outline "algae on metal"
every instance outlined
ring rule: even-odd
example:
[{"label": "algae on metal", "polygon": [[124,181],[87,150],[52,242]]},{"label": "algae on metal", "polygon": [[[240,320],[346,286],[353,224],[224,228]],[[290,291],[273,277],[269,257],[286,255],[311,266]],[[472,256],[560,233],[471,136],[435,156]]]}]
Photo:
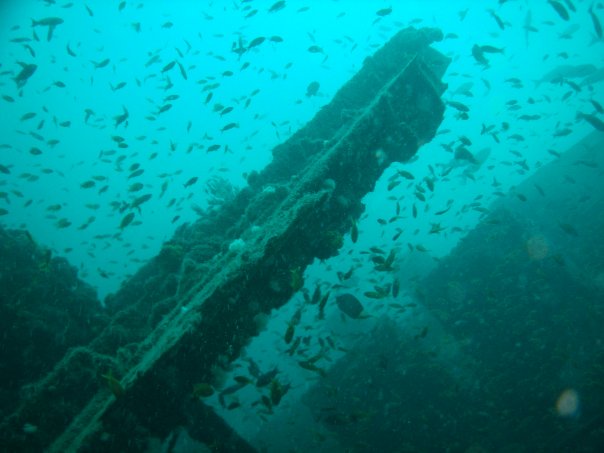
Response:
[{"label": "algae on metal", "polygon": [[[8,428],[28,422],[39,425],[41,445],[51,451],[95,451],[118,450],[128,445],[132,452],[141,449],[144,437],[164,437],[177,426],[184,426],[200,440],[229,443],[227,448],[249,449],[216,415],[201,403],[191,403],[191,391],[195,383],[210,381],[213,365],[230,362],[257,329],[253,317],[286,303],[294,292],[291,283],[292,270],[301,272],[316,258],[334,256],[351,224],[363,211],[361,200],[391,162],[409,160],[422,144],[431,140],[443,118],[444,106],[440,98],[445,88],[440,80],[450,60],[428,46],[443,36],[437,29],[403,29],[364,63],[362,68],[311,121],[273,151],[273,160],[263,171],[250,175],[247,188],[193,225],[181,227],[157,258],[145,266],[106,302],[112,319],[107,328],[80,354],[89,354],[87,362],[68,354],[40,386],[37,394],[0,427],[11,445],[22,446]],[[94,364],[111,364],[124,389],[123,397],[115,398],[99,377],[108,371]],[[51,385],[64,400],[62,418],[53,420],[52,400],[45,392]],[[69,385],[54,376],[70,375]]]}]

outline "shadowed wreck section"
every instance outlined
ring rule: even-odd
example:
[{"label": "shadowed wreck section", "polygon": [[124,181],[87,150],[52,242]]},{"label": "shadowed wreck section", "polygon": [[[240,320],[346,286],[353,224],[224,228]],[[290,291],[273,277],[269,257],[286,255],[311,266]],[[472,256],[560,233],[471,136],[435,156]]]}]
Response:
[{"label": "shadowed wreck section", "polygon": [[[401,31],[364,63],[362,68],[311,121],[273,151],[273,161],[262,171],[249,176],[248,186],[190,225],[181,227],[154,258],[107,300],[109,325],[87,345],[70,350],[46,376],[31,385],[31,394],[0,426],[5,445],[15,451],[24,449],[58,451],[146,451],[149,438],[164,439],[182,426],[191,437],[219,451],[254,451],[251,447],[192,392],[197,383],[210,382],[214,367],[225,366],[238,356],[242,346],[259,331],[254,318],[286,303],[303,285],[304,269],[316,258],[323,259],[336,255],[345,235],[363,211],[362,197],[372,189],[385,168],[393,162],[409,160],[422,144],[431,140],[443,118],[444,106],[440,98],[445,88],[440,80],[450,60],[428,46],[443,37],[439,30],[409,28]],[[36,437],[21,434],[24,423],[38,427]]]}]

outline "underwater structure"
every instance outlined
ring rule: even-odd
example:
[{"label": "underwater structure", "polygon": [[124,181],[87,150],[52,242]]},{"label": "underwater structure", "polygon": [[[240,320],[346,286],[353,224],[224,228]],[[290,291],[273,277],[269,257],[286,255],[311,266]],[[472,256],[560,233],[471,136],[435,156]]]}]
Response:
[{"label": "underwater structure", "polygon": [[96,335],[65,344],[65,355],[53,366],[46,366],[26,380],[27,395],[1,416],[0,435],[8,451],[147,451],[150,438],[163,440],[182,428],[190,437],[209,446],[214,451],[254,451],[253,447],[200,399],[213,390],[207,386],[214,366],[231,362],[258,328],[254,317],[284,304],[303,286],[303,270],[316,258],[323,259],[336,254],[344,238],[363,210],[361,200],[391,162],[409,160],[421,145],[431,140],[443,118],[444,106],[441,97],[445,87],[440,81],[450,60],[429,46],[443,37],[439,29],[403,29],[364,63],[362,68],[306,126],[273,150],[273,161],[262,171],[249,176],[247,187],[195,224],[181,227],[159,254],[106,301],[107,307],[94,329]]},{"label": "underwater structure", "polygon": [[310,388],[287,417],[275,418],[258,435],[254,442],[270,451],[284,451],[294,447],[307,451],[386,451],[397,445],[400,451],[531,452],[539,451],[590,452],[604,449],[604,304],[604,242],[600,239],[604,226],[603,156],[604,133],[594,132],[495,202],[474,229],[422,279],[416,282],[410,295],[395,297],[396,310],[373,321],[373,327]]}]

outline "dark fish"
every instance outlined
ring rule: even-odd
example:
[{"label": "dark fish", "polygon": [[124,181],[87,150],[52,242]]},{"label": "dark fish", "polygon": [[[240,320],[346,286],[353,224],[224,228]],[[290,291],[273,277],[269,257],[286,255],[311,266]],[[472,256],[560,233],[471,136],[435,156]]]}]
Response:
[{"label": "dark fish", "polygon": [[455,152],[454,156],[456,160],[459,160],[468,161],[474,164],[478,164],[478,162],[472,153],[466,148],[462,146],[458,146],[455,150]]},{"label": "dark fish", "polygon": [[306,95],[308,97],[314,96],[316,95],[318,91],[320,86],[319,82],[315,81],[313,81],[307,86]]},{"label": "dark fish", "polygon": [[505,29],[505,25],[501,18],[496,14],[494,10],[490,9],[488,11],[493,18],[497,23],[497,24],[501,30],[504,30]]},{"label": "dark fish", "polygon": [[90,117],[91,116],[95,114],[91,109],[85,109],[85,116],[84,121],[86,124]]},{"label": "dark fish", "polygon": [[91,180],[89,180],[82,183],[81,183],[80,187],[85,189],[94,187],[96,185],[95,181]]},{"label": "dark fish", "polygon": [[327,376],[326,371],[323,369],[318,367],[313,363],[309,360],[304,360],[306,361],[299,361],[298,364],[304,369],[318,373],[320,376],[325,377]]},{"label": "dark fish", "polygon": [[581,88],[578,84],[572,81],[568,80],[564,80],[564,84],[565,83],[571,87],[575,92],[581,92],[582,89]]},{"label": "dark fish", "polygon": [[413,336],[414,340],[417,340],[425,338],[428,333],[429,328],[426,325],[421,331],[421,332]]},{"label": "dark fish", "polygon": [[24,44],[24,48],[26,48],[29,52],[32,57],[35,57],[36,55],[36,53],[34,49],[28,44]]},{"label": "dark fish", "polygon": [[258,11],[259,10],[255,9],[251,11],[245,16],[246,19],[252,17],[258,13]]},{"label": "dark fish", "polygon": [[214,390],[211,386],[210,384],[204,383],[199,383],[194,385],[193,390],[193,396],[197,398],[203,398],[208,397],[214,394]]},{"label": "dark fish", "polygon": [[[327,293],[323,295],[323,296],[319,302],[318,306],[318,310],[319,314],[318,315],[319,319],[324,319],[324,309],[330,296],[331,292],[329,290]],[[352,269],[348,272],[352,274]]]},{"label": "dark fish", "polygon": [[572,2],[571,0],[564,0],[567,6],[572,12],[576,12],[576,8]]},{"label": "dark fish", "polygon": [[392,181],[388,184],[387,189],[389,191],[391,190],[400,184],[402,182],[399,180],[395,180],[393,181]]},{"label": "dark fish", "polygon": [[538,114],[530,115],[525,114],[520,116],[519,115],[518,119],[526,121],[533,121],[537,120],[541,118],[541,115]]},{"label": "dark fish", "polygon": [[161,57],[157,54],[155,54],[145,63],[145,67],[148,67],[157,62],[159,62],[160,58]]},{"label": "dark fish", "polygon": [[141,183],[137,182],[138,183],[131,184],[128,189],[129,192],[134,192],[142,190],[144,187],[145,186]]},{"label": "dark fish", "polygon": [[237,381],[236,383],[230,386],[223,389],[219,394],[219,401],[224,408],[225,405],[224,400],[224,396],[235,393],[247,385],[248,384]]},{"label": "dark fish", "polygon": [[278,373],[278,369],[276,366],[274,369],[263,374],[261,374],[257,377],[256,384],[257,387],[263,387],[269,384],[275,377]]},{"label": "dark fish", "polygon": [[170,70],[176,65],[176,61],[172,61],[164,66],[161,71],[162,73],[166,72]]},{"label": "dark fish", "polygon": [[193,177],[189,179],[184,185],[185,188],[189,187],[196,183],[198,181],[198,177]]},{"label": "dark fish", "polygon": [[569,14],[565,7],[559,2],[555,0],[548,0],[548,2],[563,20],[568,21],[569,19]]},{"label": "dark fish", "polygon": [[353,218],[352,222],[351,231],[351,239],[353,243],[356,243],[358,239],[358,234],[359,234],[357,225]]},{"label": "dark fish", "polygon": [[124,106],[123,109],[123,113],[114,117],[115,121],[115,127],[117,127],[128,119],[129,115],[129,114],[126,108]]},{"label": "dark fish", "polygon": [[415,179],[414,174],[413,176],[410,172],[403,170],[397,170],[397,174],[408,180],[412,180]]},{"label": "dark fish", "polygon": [[445,230],[445,228],[440,226],[440,223],[433,223],[431,228],[429,234],[437,234]]},{"label": "dark fish", "polygon": [[33,75],[37,68],[37,65],[33,64],[27,64],[22,62],[18,62],[19,65],[21,65],[22,69],[19,73],[14,79],[16,83],[18,88],[22,88],[30,77]]},{"label": "dark fish", "polygon": [[228,410],[233,410],[241,406],[241,403],[238,401],[233,401],[225,408]]},{"label": "dark fish", "polygon": [[585,120],[591,124],[594,128],[600,131],[604,132],[604,122],[592,114],[587,114],[579,112],[577,115],[578,118],[581,118]]},{"label": "dark fish", "polygon": [[602,39],[603,35],[601,23],[596,15],[593,11],[593,3],[588,10],[594,26],[594,29],[598,38]]},{"label": "dark fish", "polygon": [[324,53],[323,49],[319,46],[315,45],[311,45],[307,50],[311,53]]},{"label": "dark fish", "polygon": [[563,231],[569,235],[577,237],[579,234],[575,228],[572,225],[564,223],[558,222],[559,226]]},{"label": "dark fish", "polygon": [[25,121],[33,118],[37,115],[36,114],[35,112],[29,112],[27,113],[26,113],[20,117],[20,121]]},{"label": "dark fish", "polygon": [[489,66],[489,62],[487,58],[484,56],[484,52],[483,51],[479,45],[475,44],[472,48],[472,55],[476,61],[480,64],[484,66]]},{"label": "dark fish", "polygon": [[188,79],[187,73],[183,65],[179,62],[177,62],[182,77],[186,80]]},{"label": "dark fish", "polygon": [[295,326],[293,324],[289,324],[284,336],[284,340],[286,344],[290,344],[293,339],[294,334],[295,330]]},{"label": "dark fish", "polygon": [[71,224],[71,223],[68,219],[64,218],[62,218],[55,223],[55,226],[60,229],[66,228],[70,226]]},{"label": "dark fish", "polygon": [[392,288],[392,295],[395,299],[398,295],[400,290],[400,283],[398,279],[396,277],[393,281]]},{"label": "dark fish", "polygon": [[428,188],[432,193],[434,190],[434,181],[432,178],[426,177],[425,176],[424,180]]},{"label": "dark fish", "polygon": [[107,58],[99,62],[91,61],[96,69],[102,68],[107,66],[109,64],[110,60],[111,59]]},{"label": "dark fish", "polygon": [[248,46],[248,50],[254,47],[258,46],[263,43],[266,39],[265,37],[258,37],[254,39],[253,39]]},{"label": "dark fish", "polygon": [[269,8],[269,12],[276,12],[284,8],[285,6],[285,2],[284,0],[280,0],[275,3]]},{"label": "dark fish", "polygon": [[110,87],[112,91],[116,91],[126,86],[126,82],[122,82],[124,81],[120,82],[117,85],[113,86],[110,82]]},{"label": "dark fish", "polygon": [[123,218],[120,224],[120,229],[123,229],[131,223],[135,216],[135,214],[131,212],[130,212]]},{"label": "dark fish", "polygon": [[[558,66],[544,75],[540,80],[536,82],[537,86],[541,83],[546,82],[556,83],[569,78],[586,78],[595,74],[598,70],[593,64],[581,64],[579,65],[562,65]],[[584,85],[585,80],[580,83]]]},{"label": "dark fish", "polygon": [[561,137],[569,135],[572,133],[572,129],[568,128],[564,128],[562,129],[558,129],[554,131],[553,136],[556,137]]},{"label": "dark fish", "polygon": [[390,7],[386,8],[384,8],[377,11],[376,10],[376,15],[382,17],[386,16],[392,13],[392,8]]},{"label": "dark fish", "polygon": [[604,114],[604,109],[600,103],[594,100],[590,100],[590,101],[599,114]]},{"label": "dark fish", "polygon": [[336,302],[339,309],[351,318],[356,319],[360,318],[363,311],[363,307],[359,300],[354,296],[350,294],[343,294],[336,297]]},{"label": "dark fish", "polygon": [[466,105],[456,101],[447,101],[446,103],[457,110],[461,112],[467,113],[470,109]]},{"label": "dark fish", "polygon": [[221,129],[221,133],[222,132],[235,128],[237,128],[239,127],[238,123],[230,123],[226,125]]},{"label": "dark fish", "polygon": [[500,48],[489,45],[481,45],[480,48],[481,52],[486,53],[504,53],[504,48]]},{"label": "dark fish", "polygon": [[261,375],[260,369],[256,362],[249,358],[245,360],[247,360],[249,365],[248,367],[248,371],[253,377],[257,378]]},{"label": "dark fish", "polygon": [[55,28],[64,22],[63,19],[56,17],[49,17],[44,19],[36,20],[32,19],[32,27],[41,26],[48,26],[47,41],[50,41],[52,37]]},{"label": "dark fish", "polygon": [[140,206],[144,203],[148,201],[152,198],[152,194],[146,194],[136,198],[131,204],[130,206],[132,209],[136,208],[140,210]]},{"label": "dark fish", "polygon": [[159,109],[158,114],[160,114],[167,111],[172,108],[172,104],[169,103],[164,105]]},{"label": "dark fish", "polygon": [[235,53],[240,57],[247,51],[247,49],[243,44],[243,38],[239,35],[238,41],[232,43],[231,51]]},{"label": "dark fish", "polygon": [[139,169],[131,173],[128,177],[128,179],[129,179],[140,176],[141,175],[144,173],[144,169]]},{"label": "dark fish", "polygon": [[581,86],[586,86],[595,84],[604,80],[604,67],[596,70],[591,74],[586,76],[581,80],[580,85]]}]

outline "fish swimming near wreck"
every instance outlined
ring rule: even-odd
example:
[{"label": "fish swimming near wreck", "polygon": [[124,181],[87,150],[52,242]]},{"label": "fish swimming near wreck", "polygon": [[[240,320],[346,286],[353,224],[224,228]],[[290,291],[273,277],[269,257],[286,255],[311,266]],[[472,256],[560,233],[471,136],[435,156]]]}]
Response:
[{"label": "fish swimming near wreck", "polygon": [[596,65],[588,64],[581,64],[577,65],[560,65],[548,72],[540,79],[534,82],[538,86],[542,83],[546,82],[553,83],[561,83],[564,79],[585,78],[597,71]]},{"label": "fish swimming near wreck", "polygon": [[356,297],[351,294],[344,294],[336,296],[336,303],[339,309],[344,313],[353,319],[357,319],[361,318],[361,314],[363,313],[364,307]]},{"label": "fish swimming near wreck", "polygon": [[50,41],[54,32],[54,29],[59,25],[64,23],[64,19],[57,17],[48,17],[38,20],[32,19],[32,27],[43,26],[48,26],[47,41]]},{"label": "fish swimming near wreck", "polygon": [[34,74],[38,66],[34,64],[29,64],[21,62],[17,62],[22,68],[18,75],[13,79],[17,85],[18,88],[22,88],[26,83],[30,77]]},{"label": "fish swimming near wreck", "polygon": [[464,167],[463,174],[465,176],[470,176],[478,171],[489,157],[490,155],[490,148],[485,148],[480,150],[475,153],[471,153],[467,148],[459,146],[455,151],[454,157],[447,163],[442,165],[444,172],[448,172],[455,168]]}]

